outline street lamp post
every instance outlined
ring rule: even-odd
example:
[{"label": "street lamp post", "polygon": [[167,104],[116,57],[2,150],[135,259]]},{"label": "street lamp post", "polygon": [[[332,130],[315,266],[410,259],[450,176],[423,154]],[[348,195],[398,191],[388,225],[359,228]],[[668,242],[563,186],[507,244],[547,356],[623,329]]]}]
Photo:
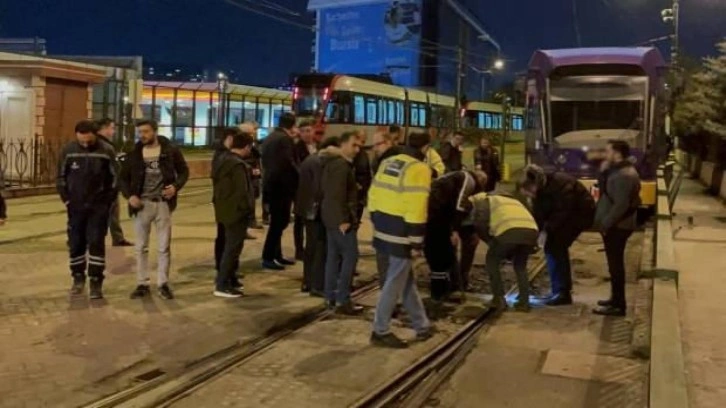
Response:
[{"label": "street lamp post", "polygon": [[495,71],[500,71],[504,69],[505,65],[504,60],[497,58],[493,63],[489,69],[484,70],[480,70],[474,67],[471,67],[474,71],[480,74],[482,83],[481,84],[481,98],[483,102],[486,98],[486,83],[487,75],[493,75]]},{"label": "street lamp post", "polygon": [[678,65],[679,56],[680,40],[679,34],[680,34],[680,0],[673,0],[672,7],[661,11],[661,16],[664,23],[673,24],[673,37],[671,55],[672,64],[674,67]]}]

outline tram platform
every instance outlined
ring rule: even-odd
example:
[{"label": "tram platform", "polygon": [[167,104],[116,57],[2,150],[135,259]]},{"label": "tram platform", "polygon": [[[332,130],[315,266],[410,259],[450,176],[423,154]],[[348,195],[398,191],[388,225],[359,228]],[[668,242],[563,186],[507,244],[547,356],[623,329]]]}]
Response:
[{"label": "tram platform", "polygon": [[696,180],[684,179],[673,207],[674,250],[679,272],[678,289],[682,344],[689,401],[691,407],[708,408],[726,406],[726,350],[723,346],[726,335],[726,243],[726,208],[721,200],[706,194],[706,188]]}]

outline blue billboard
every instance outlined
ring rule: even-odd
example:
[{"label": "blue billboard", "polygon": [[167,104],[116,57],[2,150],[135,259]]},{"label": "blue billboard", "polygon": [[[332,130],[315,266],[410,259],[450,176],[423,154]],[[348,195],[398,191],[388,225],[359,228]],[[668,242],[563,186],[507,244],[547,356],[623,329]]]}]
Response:
[{"label": "blue billboard", "polygon": [[395,84],[405,86],[417,86],[419,79],[419,72],[421,29],[421,0],[385,0],[369,4],[321,9],[319,16],[319,28],[317,48],[317,63],[319,72],[349,74],[390,74]]}]

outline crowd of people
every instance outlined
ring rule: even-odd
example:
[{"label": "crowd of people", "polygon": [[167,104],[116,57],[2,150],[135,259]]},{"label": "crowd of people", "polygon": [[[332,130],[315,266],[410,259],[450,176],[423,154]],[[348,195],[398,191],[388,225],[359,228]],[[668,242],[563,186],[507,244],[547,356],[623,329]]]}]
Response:
[{"label": "crowd of people", "polygon": [[[292,218],[294,225],[295,259],[303,261],[302,291],[323,299],[330,310],[343,315],[358,315],[363,309],[351,300],[351,289],[359,256],[358,233],[366,207],[373,226],[373,244],[381,292],[375,314],[370,342],[379,346],[402,348],[409,344],[390,332],[391,318],[404,309],[419,340],[427,340],[435,331],[424,310],[412,268],[414,258],[424,258],[429,266],[431,298],[437,301],[461,301],[456,297],[470,289],[469,275],[479,240],[487,242],[486,268],[493,295],[491,307],[502,310],[508,308],[500,268],[505,261],[512,262],[520,294],[513,308],[525,312],[531,310],[526,262],[537,247],[544,249],[553,292],[544,302],[552,306],[572,304],[572,274],[569,249],[581,233],[595,226],[602,234],[611,278],[611,298],[598,303],[597,314],[623,317],[626,309],[624,252],[627,241],[636,225],[640,180],[631,162],[627,142],[609,141],[599,186],[601,197],[596,203],[589,191],[573,176],[530,165],[525,168],[513,192],[497,191],[500,165],[498,155],[488,139],[482,139],[474,154],[474,168],[467,169],[462,158],[463,135],[454,132],[436,151],[428,132],[411,132],[405,137],[399,126],[373,134],[371,152],[366,151],[366,133],[355,129],[323,140],[310,121],[299,123],[293,113],[283,113],[276,128],[260,146],[256,140],[257,124],[249,123],[223,130],[212,161],[213,202],[217,233],[214,248],[216,276],[213,295],[225,298],[240,298],[244,291],[239,259],[251,228],[257,228],[256,203],[259,197],[270,217],[261,258],[261,268],[277,272],[296,263],[283,255],[282,237]],[[148,262],[149,237],[153,225],[158,243],[157,292],[164,299],[175,298],[169,283],[171,225],[178,194],[190,175],[182,152],[168,139],[158,134],[157,124],[150,119],[137,122],[138,142],[128,154],[117,155],[111,142],[113,121],[99,121],[80,121],[75,128],[76,138],[63,149],[59,159],[57,190],[68,212],[68,238],[73,295],[82,294],[88,278],[90,298],[101,299],[105,266],[105,238],[118,213],[118,192],[128,200],[129,213],[134,222],[137,284],[130,298],[145,298],[151,295]],[[130,246],[118,225],[111,228],[113,245]],[[4,220],[4,202],[0,202],[0,220]]]}]

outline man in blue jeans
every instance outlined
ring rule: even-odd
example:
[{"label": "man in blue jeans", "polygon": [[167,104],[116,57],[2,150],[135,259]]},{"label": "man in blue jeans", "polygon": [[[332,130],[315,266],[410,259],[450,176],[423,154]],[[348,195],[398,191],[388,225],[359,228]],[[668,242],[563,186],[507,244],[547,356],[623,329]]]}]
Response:
[{"label": "man in blue jeans", "polygon": [[428,202],[433,171],[424,162],[424,153],[428,148],[431,139],[426,133],[414,133],[409,135],[408,144],[403,153],[390,157],[382,162],[374,178],[368,197],[368,206],[374,226],[374,247],[380,256],[388,256],[388,268],[385,275],[385,280],[376,309],[371,339],[371,343],[377,346],[396,348],[404,348],[409,345],[390,331],[390,322],[399,298],[402,298],[403,306],[411,319],[418,340],[426,340],[432,337],[433,331],[416,288],[415,278],[412,269],[412,259],[422,256],[428,209]]},{"label": "man in blue jeans", "polygon": [[340,137],[340,154],[321,156],[323,170],[321,178],[322,193],[321,208],[321,217],[327,232],[327,255],[325,273],[325,295],[328,307],[341,314],[354,315],[361,312],[362,308],[353,304],[350,298],[350,289],[358,258],[358,245],[356,232],[360,221],[357,217],[358,209],[358,187],[356,183],[353,161],[361,148],[356,132],[346,132]]}]

